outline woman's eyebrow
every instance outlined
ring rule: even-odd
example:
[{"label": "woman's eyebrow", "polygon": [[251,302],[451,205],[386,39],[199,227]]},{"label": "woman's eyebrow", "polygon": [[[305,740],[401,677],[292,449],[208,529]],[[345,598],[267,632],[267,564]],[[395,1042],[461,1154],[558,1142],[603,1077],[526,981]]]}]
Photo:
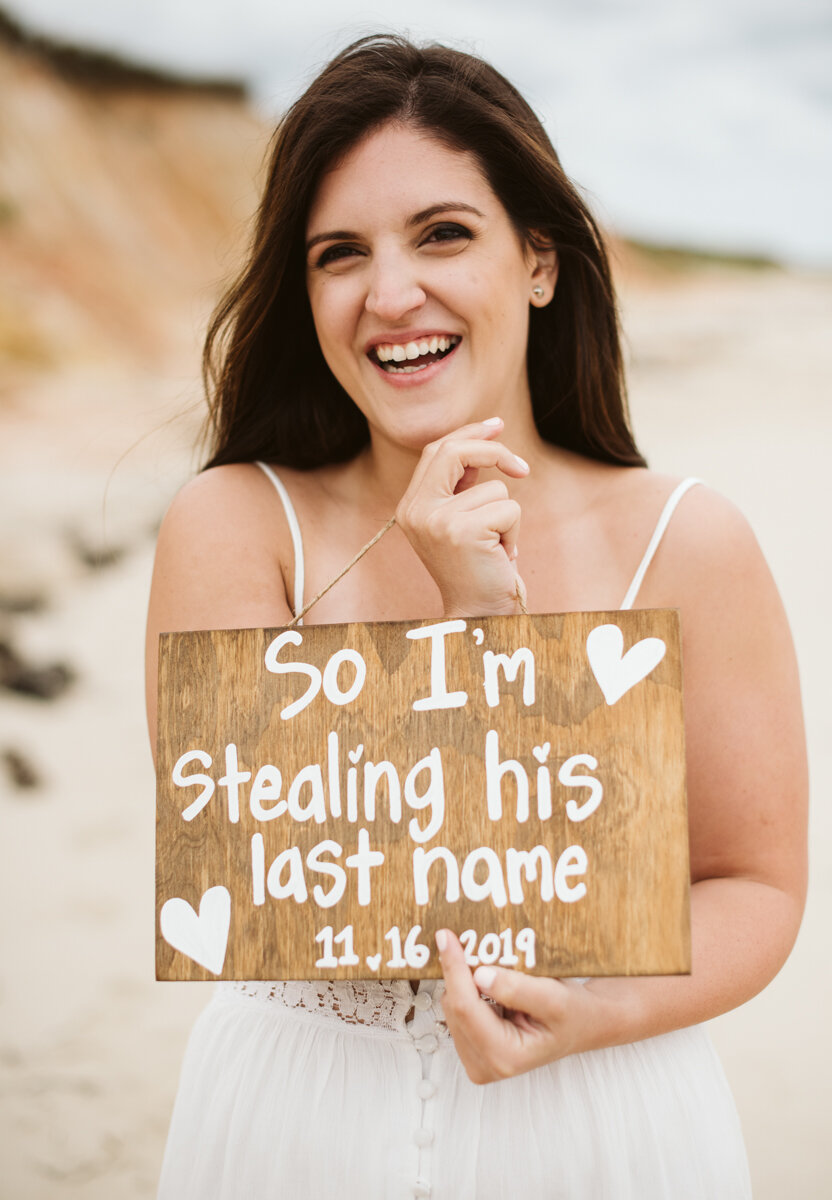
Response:
[{"label": "woman's eyebrow", "polygon": [[334,240],[354,241],[359,240],[360,235],[354,232],[340,230],[315,235],[306,242],[306,250],[307,252],[316,245],[322,242]]},{"label": "woman's eyebrow", "polygon": [[411,226],[419,224],[439,214],[451,211],[459,211],[468,212],[483,218],[484,214],[471,205],[460,201],[448,201],[433,205],[412,215],[408,220],[407,224]]},{"label": "woman's eyebrow", "polygon": [[[420,224],[439,214],[451,211],[459,211],[471,213],[483,219],[485,215],[472,205],[459,201],[448,201],[433,205],[414,214],[408,218],[407,225],[412,226]],[[360,235],[352,231],[339,230],[314,235],[306,242],[306,249],[307,253],[316,245],[323,242],[339,240],[348,241],[355,241],[360,239]]]}]

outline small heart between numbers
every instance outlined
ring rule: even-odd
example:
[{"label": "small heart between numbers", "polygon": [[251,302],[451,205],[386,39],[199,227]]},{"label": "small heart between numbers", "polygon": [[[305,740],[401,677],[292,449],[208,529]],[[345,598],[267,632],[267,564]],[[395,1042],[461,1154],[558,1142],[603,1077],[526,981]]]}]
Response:
[{"label": "small heart between numbers", "polygon": [[377,971],[380,967],[382,955],[378,953],[374,955],[367,956],[366,961],[368,967],[373,971]]}]

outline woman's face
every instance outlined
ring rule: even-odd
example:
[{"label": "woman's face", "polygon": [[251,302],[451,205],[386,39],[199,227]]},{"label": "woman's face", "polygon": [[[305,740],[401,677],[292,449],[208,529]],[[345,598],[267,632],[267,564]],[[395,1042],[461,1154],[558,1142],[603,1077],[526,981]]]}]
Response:
[{"label": "woman's face", "polygon": [[414,450],[467,422],[499,415],[508,421],[531,412],[525,360],[532,286],[543,281],[544,266],[516,231],[473,155],[450,149],[434,137],[409,125],[390,124],[367,136],[322,181],[310,211],[307,229],[307,285],[318,339],[329,368],[368,419],[372,431]]}]

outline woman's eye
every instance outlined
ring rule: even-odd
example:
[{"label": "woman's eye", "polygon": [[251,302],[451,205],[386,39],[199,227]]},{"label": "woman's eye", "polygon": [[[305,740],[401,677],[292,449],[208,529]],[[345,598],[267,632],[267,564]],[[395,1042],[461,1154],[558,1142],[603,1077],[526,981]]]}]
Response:
[{"label": "woman's eye", "polygon": [[471,231],[464,226],[452,223],[444,223],[444,224],[434,227],[424,240],[428,242],[447,242],[466,239],[470,240],[472,236]]},{"label": "woman's eye", "polygon": [[359,252],[355,247],[344,244],[338,244],[326,248],[317,259],[316,266],[323,267],[336,263],[353,256]]}]

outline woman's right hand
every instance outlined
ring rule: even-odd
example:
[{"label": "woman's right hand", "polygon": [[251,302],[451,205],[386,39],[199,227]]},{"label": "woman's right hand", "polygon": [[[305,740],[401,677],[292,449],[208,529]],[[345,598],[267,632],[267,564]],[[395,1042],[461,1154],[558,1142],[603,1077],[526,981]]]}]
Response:
[{"label": "woman's right hand", "polygon": [[407,489],[396,510],[396,521],[439,587],[446,616],[462,616],[512,614],[518,612],[518,593],[525,597],[525,589],[515,567],[521,509],[502,480],[477,481],[482,469],[495,468],[511,478],[524,478],[529,472],[528,464],[495,439],[502,430],[504,422],[497,418],[490,421],[467,425],[426,446]]}]

